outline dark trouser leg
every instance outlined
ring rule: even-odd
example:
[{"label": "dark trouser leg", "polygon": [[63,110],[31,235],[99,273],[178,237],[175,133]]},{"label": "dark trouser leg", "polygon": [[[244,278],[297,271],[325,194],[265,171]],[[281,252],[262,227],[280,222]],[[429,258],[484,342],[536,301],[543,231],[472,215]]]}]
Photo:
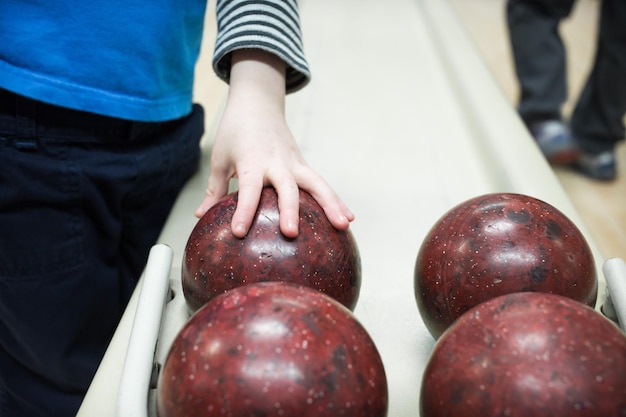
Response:
[{"label": "dark trouser leg", "polygon": [[565,49],[558,31],[558,26],[562,18],[568,16],[575,0],[508,0],[506,10],[508,27],[516,72],[520,86],[520,96],[518,106],[519,114],[526,123],[549,119],[561,119],[561,107],[567,96],[567,79],[566,74]]},{"label": "dark trouser leg", "polygon": [[52,116],[50,109],[27,100],[19,101],[27,107],[11,106],[5,93],[0,100],[0,148],[0,415],[15,417],[62,417],[75,415],[143,268],[150,248],[155,241],[179,191],[188,177],[195,171],[199,158],[199,142],[203,128],[203,116],[200,108],[187,118],[154,128],[150,125],[121,121],[97,124],[98,116],[81,122],[79,113],[59,111]]},{"label": "dark trouser leg", "polygon": [[573,114],[571,123],[572,131],[583,151],[595,154],[613,149],[618,141],[624,139],[624,129],[623,118],[626,111],[626,0],[603,0],[601,4],[597,48],[593,69],[582,92]]}]

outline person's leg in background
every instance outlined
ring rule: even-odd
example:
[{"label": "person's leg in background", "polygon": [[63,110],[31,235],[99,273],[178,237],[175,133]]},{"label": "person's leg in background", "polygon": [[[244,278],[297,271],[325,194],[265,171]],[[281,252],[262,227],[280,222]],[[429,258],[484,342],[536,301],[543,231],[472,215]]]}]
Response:
[{"label": "person's leg in background", "polygon": [[0,99],[0,242],[0,415],[15,417],[69,417],[75,415],[145,264],[148,252],[157,237],[180,189],[196,168],[199,158],[199,143],[203,130],[203,114],[199,108],[190,116],[180,121],[154,126],[123,121],[96,123],[92,115],[80,122],[81,113],[57,108],[52,115],[49,107],[5,93]]},{"label": "person's leg in background", "polygon": [[577,156],[577,151],[568,129],[563,121],[561,109],[567,97],[566,51],[558,30],[561,20],[569,15],[575,0],[507,0],[506,15],[515,68],[520,88],[518,111],[543,153],[550,162],[557,164],[566,164],[574,161]]},{"label": "person's leg in background", "polygon": [[593,67],[572,115],[571,127],[574,138],[578,144],[581,154],[575,165],[581,172],[591,178],[602,180],[610,180],[615,178],[617,174],[615,152],[615,145],[624,138],[624,116],[626,112],[626,0],[603,0],[600,5],[600,16],[596,54]]}]

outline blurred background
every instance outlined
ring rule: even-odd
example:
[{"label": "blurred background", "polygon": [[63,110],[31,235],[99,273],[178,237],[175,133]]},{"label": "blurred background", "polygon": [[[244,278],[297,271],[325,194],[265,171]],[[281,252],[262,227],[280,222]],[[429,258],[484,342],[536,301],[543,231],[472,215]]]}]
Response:
[{"label": "blurred background", "polygon": [[[588,179],[567,168],[559,167],[554,168],[556,175],[583,219],[605,260],[612,257],[626,257],[626,196],[625,192],[626,180],[626,149],[622,143],[617,149],[618,163],[618,178],[615,182],[603,183]],[[517,103],[518,91],[517,82],[514,71],[505,19],[505,0],[449,0],[485,62],[512,105]],[[572,14],[561,26],[561,34],[567,50],[569,97],[563,109],[565,118],[569,116],[592,64],[595,52],[598,11],[600,0],[577,0]]]}]

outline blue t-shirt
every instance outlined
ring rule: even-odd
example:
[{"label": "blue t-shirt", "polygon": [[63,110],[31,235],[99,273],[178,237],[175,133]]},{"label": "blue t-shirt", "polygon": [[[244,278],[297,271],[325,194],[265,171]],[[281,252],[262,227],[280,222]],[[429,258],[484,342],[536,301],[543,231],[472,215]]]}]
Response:
[{"label": "blue t-shirt", "polygon": [[199,54],[206,4],[206,0],[182,0],[148,1],[136,0],[114,1],[88,0],[60,1],[36,0],[26,1],[0,1],[0,86],[17,93],[62,106],[134,120],[155,121],[179,117],[190,112],[194,66]]},{"label": "blue t-shirt", "polygon": [[[25,96],[62,106],[120,118],[142,121],[163,121],[187,115],[191,109],[194,69],[200,50],[207,0],[0,0],[0,87]],[[219,46],[219,57],[214,57],[214,66],[221,77],[228,81],[228,54],[233,48],[260,47],[276,53],[285,59],[289,66],[288,87],[292,90],[306,84],[310,75],[303,55],[295,0],[271,0],[262,4],[240,0],[218,0],[217,9],[223,33],[219,36],[224,46]],[[259,33],[272,41],[259,42]]]}]

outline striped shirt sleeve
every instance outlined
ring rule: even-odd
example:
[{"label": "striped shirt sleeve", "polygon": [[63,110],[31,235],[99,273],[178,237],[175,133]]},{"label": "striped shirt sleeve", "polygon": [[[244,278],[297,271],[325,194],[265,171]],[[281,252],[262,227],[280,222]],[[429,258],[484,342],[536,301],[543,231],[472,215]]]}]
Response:
[{"label": "striped shirt sleeve", "polygon": [[244,0],[218,0],[216,5],[217,35],[213,57],[213,67],[217,75],[225,81],[229,83],[231,60],[231,52],[238,49],[251,48],[262,49],[278,56],[287,63],[286,84],[287,93],[296,91],[305,86],[309,81],[311,76],[308,64],[304,54],[297,0],[262,0],[258,1]]}]

